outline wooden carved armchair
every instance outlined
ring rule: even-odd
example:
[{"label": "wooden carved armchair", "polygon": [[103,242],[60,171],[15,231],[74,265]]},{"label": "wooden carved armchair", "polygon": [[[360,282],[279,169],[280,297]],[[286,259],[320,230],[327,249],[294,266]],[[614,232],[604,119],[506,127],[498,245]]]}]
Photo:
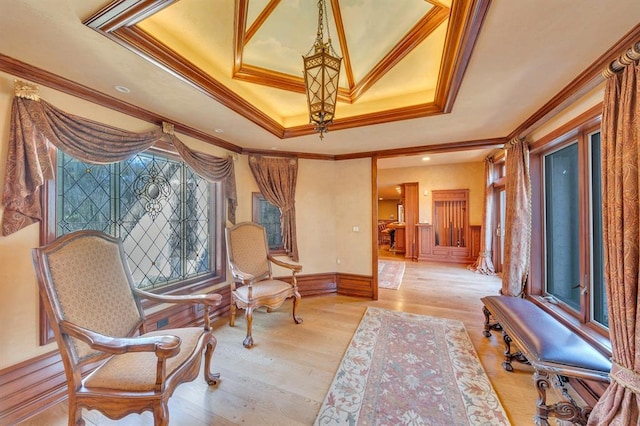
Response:
[{"label": "wooden carved armchair", "polygon": [[[155,425],[165,425],[169,423],[168,400],[178,385],[195,379],[199,373],[203,350],[205,359],[204,377],[207,383],[215,385],[220,375],[210,373],[211,358],[217,341],[210,330],[209,308],[220,303],[221,295],[161,296],[139,290],[134,285],[121,241],[97,231],[78,231],[62,237],[50,244],[33,250],[33,259],[41,296],[51,323],[64,365],[67,380],[69,403],[69,425],[84,425],[81,408],[95,409],[112,419],[119,419],[131,413],[153,412]],[[204,304],[204,327],[191,327],[161,330],[145,333],[145,320],[139,298],[168,303]],[[82,374],[97,365],[95,369],[83,379]]]},{"label": "wooden carved armchair", "polygon": [[[276,259],[269,254],[266,232],[263,226],[250,222],[243,222],[226,229],[226,241],[229,266],[233,278],[231,285],[230,326],[235,326],[236,307],[245,310],[247,326],[247,335],[242,344],[249,349],[253,344],[252,331],[252,314],[254,309],[265,306],[270,310],[280,307],[288,297],[294,297],[293,304],[293,318],[296,324],[302,323],[302,319],[297,316],[296,312],[300,297],[295,274],[301,271],[302,266],[298,264],[293,264]],[[273,279],[271,267],[271,263],[291,270],[292,274],[291,283]]]}]

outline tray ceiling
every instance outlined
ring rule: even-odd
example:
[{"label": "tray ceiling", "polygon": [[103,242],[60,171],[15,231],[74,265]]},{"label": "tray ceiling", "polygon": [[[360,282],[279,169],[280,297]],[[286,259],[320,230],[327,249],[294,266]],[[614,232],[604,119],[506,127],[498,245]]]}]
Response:
[{"label": "tray ceiling", "polygon": [[[316,2],[293,0],[236,0],[234,10],[225,10],[220,3],[200,0],[162,1],[135,2],[124,8],[120,2],[109,5],[85,21],[87,25],[100,31],[160,66],[279,137],[284,138],[314,133],[308,121],[302,74],[302,56],[308,53],[316,37],[318,14]],[[461,0],[436,1],[414,0],[327,0],[327,36],[331,36],[334,50],[343,58],[335,128],[347,128],[443,113],[451,109],[478,31],[470,26],[480,22],[489,2],[482,1],[472,10],[472,2]]]}]

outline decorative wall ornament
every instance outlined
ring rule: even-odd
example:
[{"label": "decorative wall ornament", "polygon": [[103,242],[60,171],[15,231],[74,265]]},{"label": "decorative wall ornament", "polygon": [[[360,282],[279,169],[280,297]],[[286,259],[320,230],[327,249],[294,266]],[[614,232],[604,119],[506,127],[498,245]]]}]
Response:
[{"label": "decorative wall ornament", "polygon": [[34,100],[35,101],[40,101],[39,92],[39,88],[36,84],[22,81],[15,79],[14,82],[14,93],[16,97]]},{"label": "decorative wall ornament", "polygon": [[159,171],[154,165],[149,171],[149,174],[141,175],[134,181],[134,190],[136,195],[141,199],[146,200],[145,209],[152,219],[155,219],[161,211],[163,207],[163,201],[169,198],[171,191],[171,186],[169,182]]},{"label": "decorative wall ornament", "polygon": [[174,130],[174,124],[162,121],[162,131],[164,134],[173,135],[174,135],[175,128]]}]

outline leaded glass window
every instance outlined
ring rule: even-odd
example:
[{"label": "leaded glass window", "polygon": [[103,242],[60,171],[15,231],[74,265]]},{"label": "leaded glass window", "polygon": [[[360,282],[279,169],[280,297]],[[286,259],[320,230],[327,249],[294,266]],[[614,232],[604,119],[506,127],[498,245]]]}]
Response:
[{"label": "leaded glass window", "polygon": [[134,279],[141,289],[153,289],[208,274],[214,269],[213,217],[215,210],[213,206],[215,186],[194,173],[182,162],[149,153],[142,153],[122,162],[106,165],[95,165],[81,162],[59,151],[57,158],[57,177],[56,181],[57,205],[56,236],[82,229],[92,229],[102,231],[122,239]]}]

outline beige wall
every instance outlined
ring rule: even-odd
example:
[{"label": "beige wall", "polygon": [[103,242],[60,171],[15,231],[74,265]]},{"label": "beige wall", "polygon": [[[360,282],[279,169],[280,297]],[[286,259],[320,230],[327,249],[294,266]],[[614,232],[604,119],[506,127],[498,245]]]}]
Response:
[{"label": "beige wall", "polygon": [[562,126],[594,106],[602,102],[604,98],[604,89],[605,83],[603,82],[595,88],[576,101],[564,110],[553,117],[525,138],[530,142],[538,140],[543,137]]},{"label": "beige wall", "polygon": [[[419,218],[419,223],[431,223],[432,211],[432,190],[469,189],[470,207],[470,225],[481,225],[484,193],[484,162],[471,163],[440,165],[378,170],[378,181],[379,185],[399,184],[403,183],[418,182]],[[427,195],[423,195],[426,189]]]},{"label": "beige wall", "polygon": [[[339,161],[300,160],[296,196],[299,250],[304,274],[335,272],[372,275],[372,240],[371,163],[369,158]],[[9,236],[0,236],[0,352],[0,369],[7,367],[54,349],[54,345],[38,346],[38,295],[31,260],[31,248],[39,246],[39,230],[36,224]],[[472,164],[432,166],[403,169],[386,169],[378,171],[378,181],[392,183],[419,182],[419,221],[431,222],[431,190],[469,188],[471,224],[481,224],[484,171],[482,162]],[[143,131],[151,128],[151,124],[41,86],[40,93],[43,99],[68,112],[132,131]],[[0,72],[0,189],[3,185],[8,145],[10,112],[14,76]],[[248,166],[247,157],[240,155],[235,161],[239,203],[237,220],[251,220],[251,195],[257,188]],[[534,140],[560,126],[602,100],[602,87],[598,87],[539,129],[528,139]],[[193,148],[219,156],[227,155],[227,151],[179,134],[184,142]],[[0,205],[0,216],[4,211]],[[423,195],[426,188],[428,195]]]},{"label": "beige wall", "polygon": [[378,202],[378,220],[398,220],[397,213],[397,209],[398,201],[394,200],[382,200]]},{"label": "beige wall", "polygon": [[335,195],[335,233],[336,254],[337,272],[367,275],[372,275],[372,213],[371,159],[341,160],[335,163],[336,170]]},{"label": "beige wall", "polygon": [[[303,274],[344,272],[356,274],[371,275],[372,258],[371,253],[371,163],[369,159],[334,161],[306,160],[301,159],[299,165],[296,198],[298,243]],[[0,369],[7,367],[54,349],[55,345],[42,347],[38,345],[39,299],[31,259],[31,249],[39,245],[39,226],[33,225],[12,235],[0,238],[0,363]],[[128,130],[143,131],[152,128],[151,124],[42,86],[39,92],[42,98],[65,111]],[[249,168],[247,155],[234,155],[238,196],[237,221],[251,220],[252,192],[259,191]],[[0,72],[0,186],[3,182],[7,158],[10,114],[14,77]],[[183,135],[178,135],[189,147],[219,156],[230,155],[227,151]],[[286,271],[274,270],[275,274],[285,275]],[[358,226],[359,232],[352,232],[353,226]],[[4,211],[0,205],[0,216]]]}]

